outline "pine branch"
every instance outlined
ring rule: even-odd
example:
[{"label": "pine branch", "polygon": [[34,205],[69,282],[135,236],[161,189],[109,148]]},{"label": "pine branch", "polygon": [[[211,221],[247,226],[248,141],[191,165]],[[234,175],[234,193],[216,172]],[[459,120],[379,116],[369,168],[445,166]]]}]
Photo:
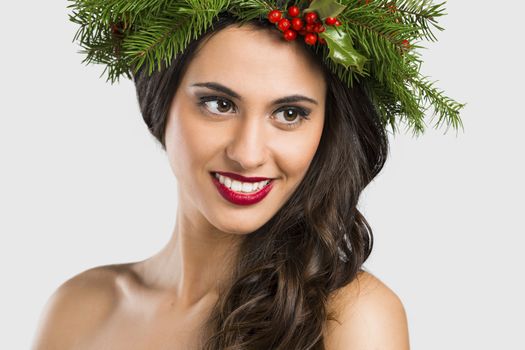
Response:
[{"label": "pine branch", "polygon": [[378,4],[375,4],[376,8],[369,5],[356,7],[345,12],[342,16],[342,20],[346,23],[345,29],[350,35],[355,43],[356,48],[360,49],[365,55],[372,58],[372,61],[384,62],[384,65],[389,67],[393,65],[400,66],[394,62],[402,60],[402,56],[407,51],[403,44],[403,40],[412,36],[418,29],[396,22],[394,17]]},{"label": "pine branch", "polygon": [[227,0],[213,0],[201,1],[191,0],[193,1],[175,2],[169,3],[163,7],[161,17],[150,17],[125,40],[123,44],[126,55],[133,57],[132,62],[135,73],[141,65],[147,62],[150,74],[156,67],[160,70],[163,63],[169,64],[175,55],[181,52],[191,40],[197,38],[211,23],[214,18],[228,2]]},{"label": "pine branch", "polygon": [[434,126],[437,128],[446,123],[447,129],[451,126],[455,129],[464,128],[462,121],[460,118],[459,112],[466,104],[457,102],[449,97],[445,96],[443,91],[434,87],[435,81],[433,82],[429,81],[429,77],[419,75],[417,79],[410,79],[410,83],[414,88],[421,102],[429,105],[433,107],[433,111],[432,118],[437,115],[439,116],[438,120]]},{"label": "pine branch", "polygon": [[385,127],[389,125],[394,135],[397,131],[397,116],[401,115],[402,111],[393,94],[388,89],[384,89],[384,87],[376,81],[372,79],[368,79],[363,82],[364,88],[380,117],[381,124]]},{"label": "pine branch", "polygon": [[268,1],[260,0],[231,0],[231,6],[229,12],[241,20],[240,23],[244,23],[253,19],[260,18],[265,18],[268,12],[278,7],[276,6],[272,6]]},{"label": "pine branch", "polygon": [[436,41],[437,39],[431,29],[430,25],[440,31],[445,30],[437,24],[436,18],[446,15],[444,6],[446,2],[436,4],[432,4],[432,0],[399,0],[395,2],[396,12],[400,14],[404,23],[412,26],[418,28],[418,35],[413,38],[415,39],[424,38],[431,41]]}]

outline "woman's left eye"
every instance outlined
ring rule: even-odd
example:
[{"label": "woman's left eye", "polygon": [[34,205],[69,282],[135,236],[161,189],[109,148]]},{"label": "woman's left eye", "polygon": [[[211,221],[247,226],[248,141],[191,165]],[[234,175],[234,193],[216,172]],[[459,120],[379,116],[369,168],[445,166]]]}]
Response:
[{"label": "woman's left eye", "polygon": [[[309,119],[308,116],[310,112],[302,108],[298,107],[285,107],[278,110],[276,116],[283,112],[283,120],[286,121],[282,123],[288,128],[293,128],[297,127],[301,124],[306,120]],[[289,123],[289,118],[296,121]]]},{"label": "woman's left eye", "polygon": [[[274,115],[278,116],[282,114],[280,124],[284,124],[288,128],[294,128],[298,126],[308,119],[309,111],[301,107],[293,106],[283,107],[277,110]],[[198,106],[204,107],[213,114],[221,114],[226,113],[236,106],[230,100],[216,96],[204,96],[199,99]],[[297,120],[291,123],[290,120]]]}]

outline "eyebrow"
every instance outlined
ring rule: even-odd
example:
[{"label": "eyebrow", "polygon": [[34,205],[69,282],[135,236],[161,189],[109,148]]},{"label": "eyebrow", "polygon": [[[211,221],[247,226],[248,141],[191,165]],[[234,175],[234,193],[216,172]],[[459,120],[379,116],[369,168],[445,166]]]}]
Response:
[{"label": "eyebrow", "polygon": [[[231,89],[221,84],[214,82],[205,82],[201,83],[195,83],[190,86],[205,87],[217,91],[221,92],[230,96],[237,99],[242,99],[240,95]],[[310,102],[314,104],[318,105],[318,102],[314,99],[303,95],[296,94],[276,99],[272,102],[272,104],[277,105],[277,104],[290,103],[304,101]]]}]

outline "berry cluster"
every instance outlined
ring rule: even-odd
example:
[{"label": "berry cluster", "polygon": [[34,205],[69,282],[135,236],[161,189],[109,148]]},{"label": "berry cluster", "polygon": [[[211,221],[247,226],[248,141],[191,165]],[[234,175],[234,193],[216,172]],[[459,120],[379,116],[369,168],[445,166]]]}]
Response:
[{"label": "berry cluster", "polygon": [[[326,44],[326,40],[318,35],[326,30],[323,22],[315,11],[307,12],[301,16],[301,11],[298,6],[290,6],[284,14],[281,10],[275,9],[268,12],[268,20],[276,25],[279,30],[283,32],[283,36],[285,40],[291,41],[296,39],[298,34],[304,36],[304,41],[309,45],[314,45],[318,40],[320,44]],[[324,19],[324,24],[331,26],[338,26],[342,24],[336,17],[328,17]]]}]

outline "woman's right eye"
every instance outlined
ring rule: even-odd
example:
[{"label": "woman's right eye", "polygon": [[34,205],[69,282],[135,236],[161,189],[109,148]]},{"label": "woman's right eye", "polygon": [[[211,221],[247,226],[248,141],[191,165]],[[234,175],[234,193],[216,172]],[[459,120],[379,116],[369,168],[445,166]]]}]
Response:
[{"label": "woman's right eye", "polygon": [[200,98],[199,105],[205,108],[209,111],[214,114],[220,114],[227,113],[234,106],[232,102],[227,99],[221,98],[217,96],[206,96]]}]

